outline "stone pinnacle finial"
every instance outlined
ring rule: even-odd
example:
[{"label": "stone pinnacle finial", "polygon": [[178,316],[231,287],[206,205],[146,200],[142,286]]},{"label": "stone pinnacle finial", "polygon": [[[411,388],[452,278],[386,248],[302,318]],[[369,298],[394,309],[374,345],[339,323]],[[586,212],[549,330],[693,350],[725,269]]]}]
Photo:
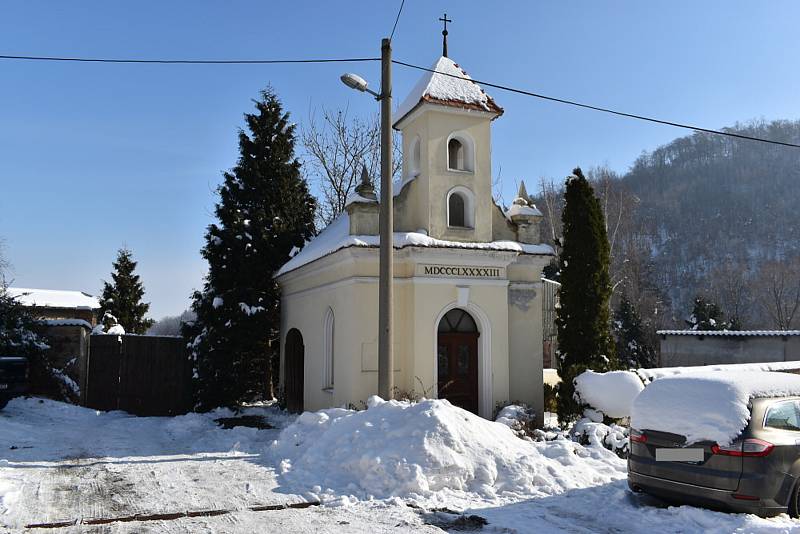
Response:
[{"label": "stone pinnacle finial", "polygon": [[518,192],[517,197],[513,202],[514,204],[525,205],[529,205],[529,196],[527,193],[524,181],[521,181]]},{"label": "stone pinnacle finial", "polygon": [[356,193],[365,198],[370,199],[376,199],[377,197],[370,177],[365,164],[362,166],[361,179],[359,185],[355,189]]}]

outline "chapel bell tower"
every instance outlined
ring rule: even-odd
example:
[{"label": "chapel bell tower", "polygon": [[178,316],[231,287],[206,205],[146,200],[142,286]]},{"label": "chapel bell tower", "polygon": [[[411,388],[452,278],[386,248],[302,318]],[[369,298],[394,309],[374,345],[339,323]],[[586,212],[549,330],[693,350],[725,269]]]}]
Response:
[{"label": "chapel bell tower", "polygon": [[[426,73],[399,107],[394,117],[394,128],[402,132],[403,164],[403,181],[401,195],[408,195],[405,204],[406,213],[400,214],[397,222],[406,227],[397,230],[415,231],[424,230],[432,237],[452,241],[489,242],[493,240],[493,220],[496,207],[492,198],[491,153],[491,122],[504,112],[447,54],[447,31],[445,25],[442,57]],[[445,15],[444,23],[450,22]]]}]

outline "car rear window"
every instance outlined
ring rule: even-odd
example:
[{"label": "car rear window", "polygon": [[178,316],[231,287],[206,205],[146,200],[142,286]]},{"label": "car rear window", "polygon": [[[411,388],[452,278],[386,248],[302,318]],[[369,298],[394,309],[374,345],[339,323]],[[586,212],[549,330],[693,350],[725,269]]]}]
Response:
[{"label": "car rear window", "polygon": [[795,431],[800,431],[800,414],[797,401],[785,401],[774,404],[768,408],[765,418],[764,427]]}]

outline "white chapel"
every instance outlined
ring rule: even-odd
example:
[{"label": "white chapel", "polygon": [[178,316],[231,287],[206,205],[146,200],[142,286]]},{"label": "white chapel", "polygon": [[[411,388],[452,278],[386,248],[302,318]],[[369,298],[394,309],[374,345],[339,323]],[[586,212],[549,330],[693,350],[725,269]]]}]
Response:
[{"label": "white chapel", "polygon": [[[402,179],[394,184],[394,379],[398,391],[444,399],[489,419],[497,404],[516,400],[533,406],[540,420],[543,412],[542,269],[554,256],[552,248],[540,243],[539,223],[542,217],[521,185],[518,196],[506,211],[492,198],[491,125],[504,111],[451,59],[442,55],[431,70],[456,76],[426,73],[397,110],[392,123],[402,135],[403,162]],[[378,199],[366,176],[341,215],[281,268],[275,277],[282,288],[281,349],[281,381],[289,408],[298,411],[361,403],[378,390]]]}]

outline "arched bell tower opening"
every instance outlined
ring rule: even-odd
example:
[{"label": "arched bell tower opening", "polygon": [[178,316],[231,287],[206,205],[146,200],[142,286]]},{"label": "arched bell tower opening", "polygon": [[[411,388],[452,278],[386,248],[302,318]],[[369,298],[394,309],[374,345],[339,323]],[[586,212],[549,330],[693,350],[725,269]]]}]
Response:
[{"label": "arched bell tower opening", "polygon": [[446,313],[440,320],[437,330],[437,381],[438,397],[449,400],[453,404],[476,414],[479,414],[478,349],[479,333],[476,322],[466,310],[455,308]]}]

